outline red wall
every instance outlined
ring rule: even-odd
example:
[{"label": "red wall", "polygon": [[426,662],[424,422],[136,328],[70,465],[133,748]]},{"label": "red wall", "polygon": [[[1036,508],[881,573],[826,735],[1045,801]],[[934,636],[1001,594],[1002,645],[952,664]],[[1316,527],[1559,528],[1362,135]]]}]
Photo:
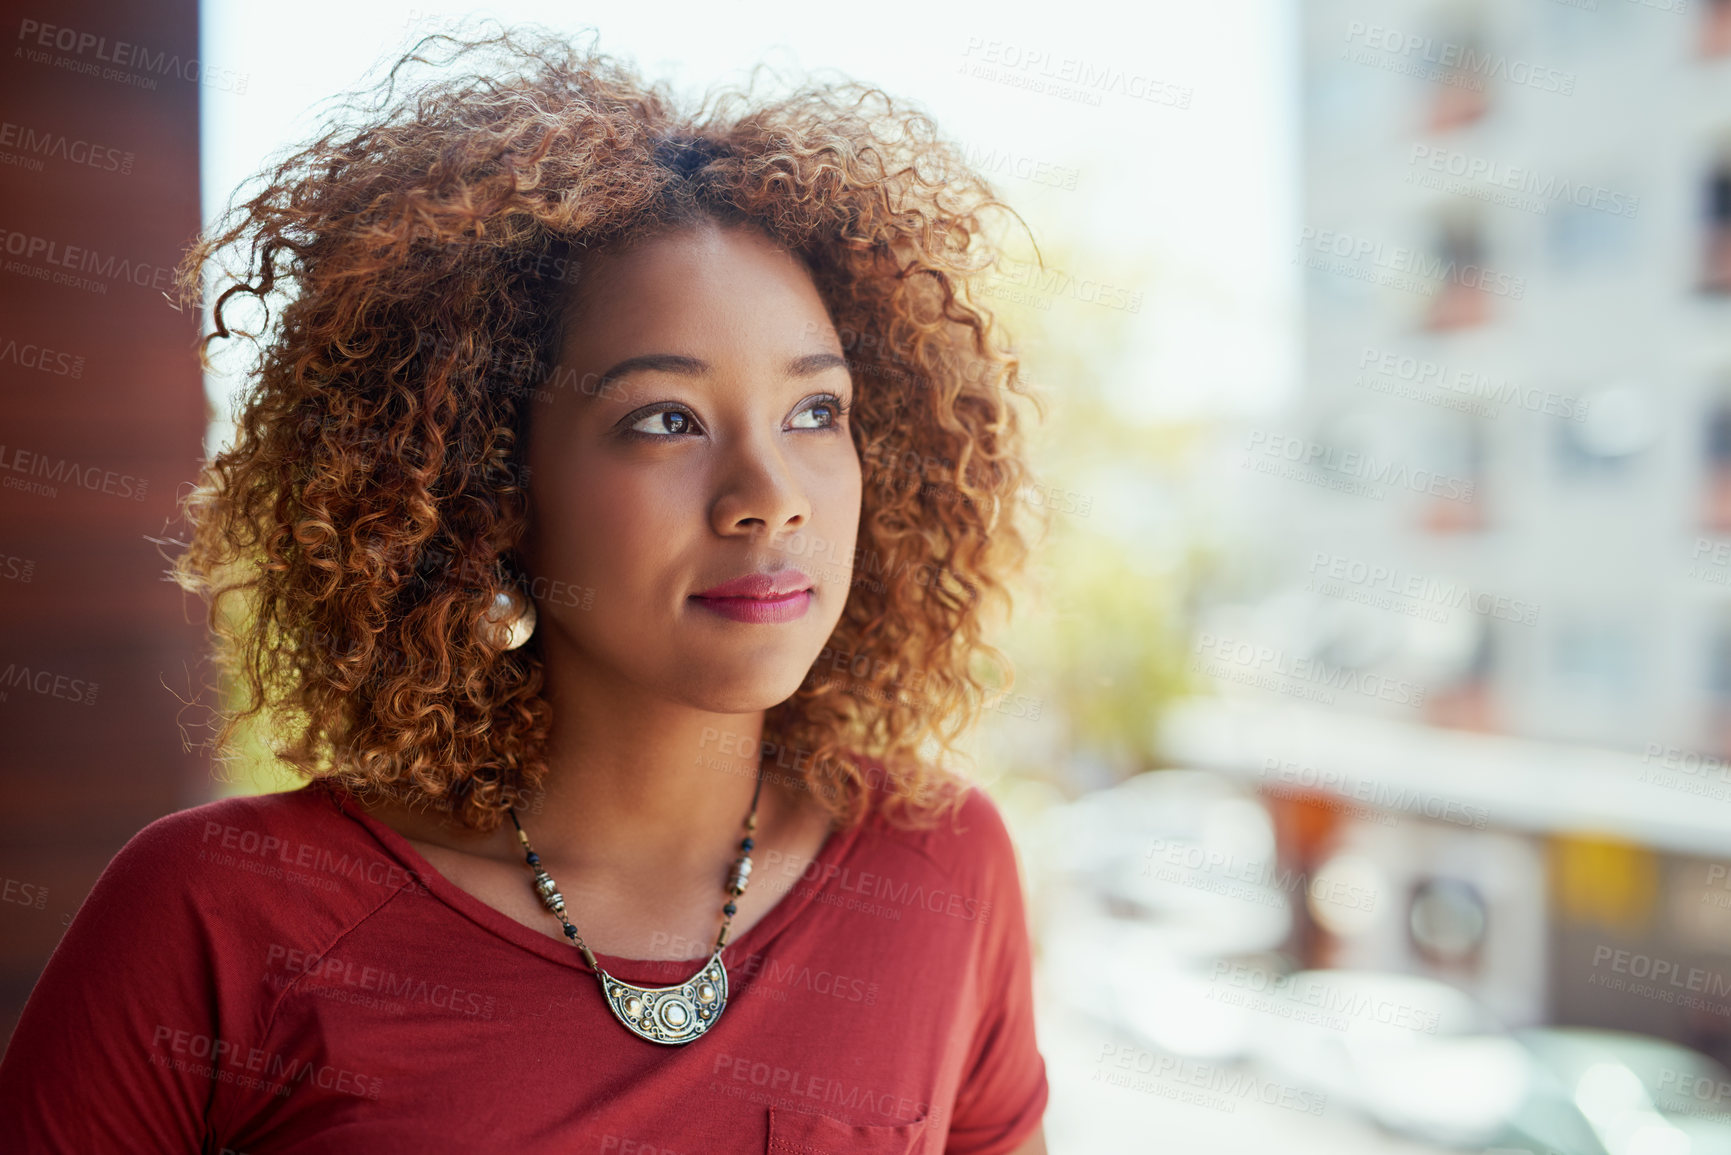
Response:
[{"label": "red wall", "polygon": [[0,708],[0,1030],[6,1034],[71,915],[113,853],[149,820],[209,796],[208,760],[184,741],[180,726],[201,720],[181,705],[190,684],[210,678],[202,663],[202,606],[163,578],[167,562],[150,539],[179,535],[174,502],[196,474],[207,412],[195,353],[196,317],[173,309],[161,290],[199,226],[198,107],[212,77],[199,61],[196,0],[156,0],[149,4],[59,2],[11,8],[0,65]]}]

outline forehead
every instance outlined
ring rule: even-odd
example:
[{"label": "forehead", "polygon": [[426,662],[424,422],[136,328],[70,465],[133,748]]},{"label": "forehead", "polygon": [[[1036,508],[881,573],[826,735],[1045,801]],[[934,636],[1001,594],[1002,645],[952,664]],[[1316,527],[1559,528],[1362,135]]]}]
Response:
[{"label": "forehead", "polygon": [[586,383],[578,393],[592,404],[602,398],[630,404],[636,390],[610,384],[640,369],[698,379],[714,373],[749,381],[805,380],[848,365],[827,309],[803,260],[753,226],[709,226],[665,233],[631,246],[586,257],[577,283],[566,303],[552,376]]},{"label": "forehead", "polygon": [[780,333],[815,335],[831,333],[825,306],[803,261],[754,225],[722,225],[706,222],[655,235],[624,249],[602,251],[584,259],[580,275],[565,302],[562,323],[565,349],[600,343],[632,342],[681,335],[751,334],[755,339],[774,339]]}]

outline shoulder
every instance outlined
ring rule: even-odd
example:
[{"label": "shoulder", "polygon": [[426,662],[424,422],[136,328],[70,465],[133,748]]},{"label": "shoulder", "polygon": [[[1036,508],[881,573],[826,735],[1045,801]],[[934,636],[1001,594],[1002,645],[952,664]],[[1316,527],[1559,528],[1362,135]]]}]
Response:
[{"label": "shoulder", "polygon": [[424,889],[423,885],[360,824],[345,816],[333,792],[316,783],[287,792],[221,799],[168,814],[147,825],[123,846],[102,874],[77,918],[121,919],[141,906],[149,910],[161,933],[188,931],[188,921],[206,939],[315,939],[341,933],[404,889]]},{"label": "shoulder", "polygon": [[995,800],[977,783],[956,780],[943,806],[932,808],[915,824],[884,814],[877,798],[862,824],[861,839],[865,852],[879,858],[917,862],[922,870],[942,879],[950,892],[967,897],[984,913],[1004,909],[1006,904],[1022,905],[1021,860],[1011,832]]},{"label": "shoulder", "polygon": [[[321,857],[315,848],[358,850],[371,839],[364,829],[345,817],[334,793],[317,782],[285,792],[223,798],[166,814],[150,823],[129,840],[115,858],[132,869],[150,872],[183,870],[194,863],[236,866],[227,874],[211,869],[193,873],[208,875],[212,884],[244,873],[267,878],[276,877],[275,867],[314,866]],[[260,869],[249,870],[243,863],[260,863]]]},{"label": "shoulder", "polygon": [[862,825],[877,836],[897,840],[931,855],[948,865],[963,866],[971,862],[1001,867],[1006,859],[1013,863],[1015,854],[1013,839],[997,803],[981,784],[949,775],[935,775],[913,795],[882,770],[881,763],[868,763],[869,797]]},{"label": "shoulder", "polygon": [[[136,833],[109,862],[68,927],[33,990],[0,1067],[0,1100],[16,1095],[33,1103],[32,1115],[15,1123],[36,1135],[65,1134],[55,1149],[89,1150],[114,1148],[113,1136],[126,1134],[187,1150],[196,1149],[214,1093],[206,1069],[190,1062],[231,1048],[261,1046],[283,989],[284,959],[294,952],[321,956],[343,936],[401,893],[419,885],[362,824],[344,815],[332,790],[314,785],[295,791],[211,802],[165,815]],[[0,1147],[11,1136],[0,1109]]]}]

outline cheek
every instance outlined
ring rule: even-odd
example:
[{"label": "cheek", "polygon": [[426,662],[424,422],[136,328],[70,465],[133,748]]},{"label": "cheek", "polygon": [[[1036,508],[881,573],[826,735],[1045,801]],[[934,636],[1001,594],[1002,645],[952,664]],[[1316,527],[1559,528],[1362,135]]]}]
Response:
[{"label": "cheek", "polygon": [[844,514],[851,516],[857,515],[863,489],[862,474],[858,459],[850,445],[808,460],[808,470],[802,479],[817,518],[831,523],[830,528],[835,529],[834,520]]},{"label": "cheek", "polygon": [[850,480],[845,483],[832,502],[840,524],[834,526],[839,532],[844,532],[850,539],[857,532],[862,500],[862,482],[856,473]]},{"label": "cheek", "polygon": [[863,494],[863,467],[851,440],[838,449],[834,462],[827,462],[816,488],[826,508],[843,511],[856,520]]},{"label": "cheek", "polygon": [[814,523],[811,539],[805,543],[810,553],[808,560],[824,571],[820,576],[836,584],[846,584],[852,569],[859,525],[863,484],[856,457],[825,470],[813,484]]},{"label": "cheek", "polygon": [[670,540],[677,501],[667,488],[653,489],[640,474],[574,467],[535,476],[544,486],[537,491],[535,504],[537,556],[545,568],[585,584],[605,584],[606,575],[624,575],[651,561],[663,544]]}]

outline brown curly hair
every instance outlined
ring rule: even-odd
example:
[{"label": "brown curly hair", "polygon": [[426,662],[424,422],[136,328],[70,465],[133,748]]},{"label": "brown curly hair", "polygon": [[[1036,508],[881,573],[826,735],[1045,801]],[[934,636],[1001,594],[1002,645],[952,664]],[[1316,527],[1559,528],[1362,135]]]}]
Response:
[{"label": "brown curly hair", "polygon": [[[207,599],[220,662],[243,692],[214,740],[223,749],[247,719],[273,722],[277,756],[308,777],[333,779],[359,796],[435,808],[484,833],[543,781],[549,715],[535,643],[506,652],[478,626],[499,590],[528,580],[513,555],[528,518],[521,456],[533,397],[550,395],[563,300],[589,255],[702,221],[753,224],[806,263],[843,343],[857,384],[852,433],[867,470],[853,587],[834,635],[798,692],[765,714],[763,758],[793,756],[800,782],[838,819],[857,822],[882,784],[885,801],[923,799],[901,822],[922,826],[965,793],[966,782],[934,765],[1013,678],[1006,656],[981,640],[988,600],[1010,601],[1007,583],[1029,554],[1021,400],[1040,401],[1018,376],[1018,361],[969,292],[1000,258],[984,210],[1006,207],[923,115],[858,82],[825,83],[754,101],[752,79],[684,114],[663,84],[645,85],[630,67],[544,30],[500,29],[487,35],[430,35],[400,57],[375,87],[339,106],[316,141],[264,169],[260,188],[196,241],[179,269],[182,298],[198,302],[207,274],[220,288],[199,354],[208,366],[211,341],[241,334],[258,346],[232,444],[212,457],[181,509],[192,529],[173,575]],[[229,327],[236,304],[264,317],[252,333]],[[997,665],[1001,684],[973,669],[978,657]],[[441,70],[398,93],[423,64]]]}]

